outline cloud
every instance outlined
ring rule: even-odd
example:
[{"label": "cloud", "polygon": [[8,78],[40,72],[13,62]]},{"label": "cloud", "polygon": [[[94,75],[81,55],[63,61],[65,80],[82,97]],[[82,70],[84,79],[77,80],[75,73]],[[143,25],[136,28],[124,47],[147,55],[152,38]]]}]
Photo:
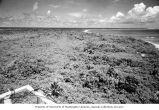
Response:
[{"label": "cloud", "polygon": [[125,16],[122,12],[118,12],[114,17],[113,15],[110,19],[110,22],[120,22]]},{"label": "cloud", "polygon": [[81,10],[84,12],[85,12],[89,11],[86,9]]},{"label": "cloud", "polygon": [[53,8],[58,8],[62,6],[59,5],[48,5]]},{"label": "cloud", "polygon": [[149,7],[145,7],[147,6],[143,3],[139,3],[141,4],[135,4],[133,8],[131,10],[130,9],[126,15],[125,16],[122,12],[118,12],[114,17],[113,15],[110,19],[110,22],[117,23],[131,24],[140,23],[151,23],[156,21],[159,20],[159,6]]},{"label": "cloud", "polygon": [[83,16],[83,14],[81,13],[70,13],[67,15],[74,17],[79,18]]},{"label": "cloud", "polygon": [[51,10],[48,10],[47,13],[48,17],[51,13]]},{"label": "cloud", "polygon": [[119,2],[121,0],[114,0],[114,2]]},{"label": "cloud", "polygon": [[36,11],[39,7],[39,2],[35,2],[33,6],[33,9],[31,10]]},{"label": "cloud", "polygon": [[97,15],[85,14],[81,17],[74,20],[78,21],[77,22],[78,26],[89,27],[97,27],[104,26],[107,22],[108,24],[108,20],[109,19],[105,18],[99,14],[97,17]]},{"label": "cloud", "polygon": [[69,16],[77,18],[83,18],[87,17],[86,11],[87,13],[88,10],[87,9],[83,9],[83,10],[79,12],[69,13],[68,14]]},{"label": "cloud", "polygon": [[97,20],[101,23],[103,23],[107,21],[104,19],[101,19]]},{"label": "cloud", "polygon": [[146,5],[143,3],[139,3],[141,4],[135,4],[133,9],[131,9],[128,13],[130,16],[134,18],[143,16],[145,13]]},{"label": "cloud", "polygon": [[13,17],[12,16],[10,17],[0,17],[0,23],[2,23],[11,21]]},{"label": "cloud", "polygon": [[[5,25],[14,26],[30,26],[34,27],[49,26],[74,27],[100,27],[104,26],[106,27],[110,25],[110,27],[115,26],[121,26],[127,24],[134,24],[136,25],[131,25],[136,27],[137,25],[135,24],[140,24],[138,25],[141,26],[140,23],[149,23],[148,25],[153,22],[154,23],[156,23],[157,19],[159,22],[159,6],[149,7],[145,7],[147,6],[143,3],[138,3],[140,4],[135,4],[133,8],[131,9],[126,13],[125,13],[118,11],[115,15],[110,18],[105,18],[103,14],[95,15],[90,13],[86,13],[88,10],[85,8],[78,12],[67,13],[68,16],[65,18],[61,16],[62,17],[59,17],[53,16],[51,9],[47,10],[45,15],[43,14],[40,15],[38,12],[38,14],[33,12],[24,14],[23,15],[21,18],[19,17],[4,18],[0,18],[0,23]],[[34,11],[38,10],[39,6],[38,7],[39,3],[37,2],[36,1],[33,7],[33,11]],[[111,24],[114,23],[113,25]]]},{"label": "cloud", "polygon": [[150,7],[146,9],[146,14],[142,17],[145,19],[151,19],[159,17],[159,6],[153,6],[155,7]]}]

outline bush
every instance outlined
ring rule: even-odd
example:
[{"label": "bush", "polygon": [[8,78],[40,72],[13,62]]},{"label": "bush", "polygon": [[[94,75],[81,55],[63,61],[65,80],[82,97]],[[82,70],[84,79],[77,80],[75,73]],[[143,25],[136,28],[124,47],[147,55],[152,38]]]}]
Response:
[{"label": "bush", "polygon": [[133,84],[138,85],[139,83],[139,82],[135,77],[131,76],[127,76],[126,79],[126,80],[129,84]]},{"label": "bush", "polygon": [[43,72],[44,71],[48,69],[46,68],[41,60],[35,59],[32,61],[28,59],[23,59],[21,60],[17,60],[11,65],[6,67],[3,73],[3,75],[7,78],[12,78],[21,79],[25,79],[31,76],[32,75],[44,75]]},{"label": "bush", "polygon": [[118,63],[122,64],[122,63],[126,65],[126,66],[135,67],[143,67],[144,63],[139,61],[135,61],[131,59],[127,59],[123,58],[119,60]]},{"label": "bush", "polygon": [[58,82],[54,82],[53,85],[52,83],[50,89],[51,87],[51,93],[52,95],[57,97],[61,95],[63,91],[63,89],[56,83]]},{"label": "bush", "polygon": [[139,83],[137,79],[131,76],[127,76],[125,79],[125,82],[121,82],[121,81],[117,84],[116,89],[120,90],[119,91],[124,89],[126,91],[129,93],[137,92],[136,91],[137,87]]}]

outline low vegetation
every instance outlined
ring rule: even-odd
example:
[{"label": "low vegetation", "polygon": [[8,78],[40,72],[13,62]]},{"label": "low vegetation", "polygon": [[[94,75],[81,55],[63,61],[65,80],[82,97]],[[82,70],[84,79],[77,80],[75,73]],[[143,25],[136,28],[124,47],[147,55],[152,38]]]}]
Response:
[{"label": "low vegetation", "polygon": [[[159,52],[153,45],[141,40],[125,36],[111,36],[102,34],[90,33],[85,33],[74,30],[75,31],[65,30],[38,30],[32,31],[13,32],[10,34],[4,33],[0,33],[3,38],[1,38],[0,46],[2,53],[0,56],[0,94],[6,92],[8,88],[17,88],[29,84],[36,89],[40,89],[52,100],[57,103],[79,103],[83,104],[90,103],[111,103],[115,104],[122,103],[122,104],[129,103],[159,103],[158,90],[159,92]],[[28,93],[18,94],[14,99],[14,103],[36,103],[34,97]],[[39,36],[37,37],[26,37],[18,39],[9,39],[4,41],[5,36],[14,35],[24,36],[23,34],[29,33],[30,32],[31,36]]]}]

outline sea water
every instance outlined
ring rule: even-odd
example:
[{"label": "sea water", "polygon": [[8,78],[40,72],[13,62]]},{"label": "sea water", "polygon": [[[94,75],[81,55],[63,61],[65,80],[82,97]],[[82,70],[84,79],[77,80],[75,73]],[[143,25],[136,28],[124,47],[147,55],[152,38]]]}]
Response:
[{"label": "sea water", "polygon": [[139,38],[150,43],[154,44],[156,48],[159,48],[159,30],[155,29],[88,29],[87,31],[89,32],[102,33],[110,35],[124,36],[128,36],[132,37]]}]

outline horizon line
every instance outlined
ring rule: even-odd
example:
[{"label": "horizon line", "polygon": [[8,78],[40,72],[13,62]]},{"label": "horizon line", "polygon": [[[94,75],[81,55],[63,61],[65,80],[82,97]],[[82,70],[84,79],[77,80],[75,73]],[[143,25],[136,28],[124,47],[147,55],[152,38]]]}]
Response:
[{"label": "horizon line", "polygon": [[1,28],[44,28],[49,29],[50,28],[50,29],[52,28],[59,29],[57,28],[61,29],[59,28],[64,29],[68,29],[66,28],[71,29],[159,29],[157,28],[110,28],[98,27],[27,27],[23,26],[25,27],[0,27]]}]

